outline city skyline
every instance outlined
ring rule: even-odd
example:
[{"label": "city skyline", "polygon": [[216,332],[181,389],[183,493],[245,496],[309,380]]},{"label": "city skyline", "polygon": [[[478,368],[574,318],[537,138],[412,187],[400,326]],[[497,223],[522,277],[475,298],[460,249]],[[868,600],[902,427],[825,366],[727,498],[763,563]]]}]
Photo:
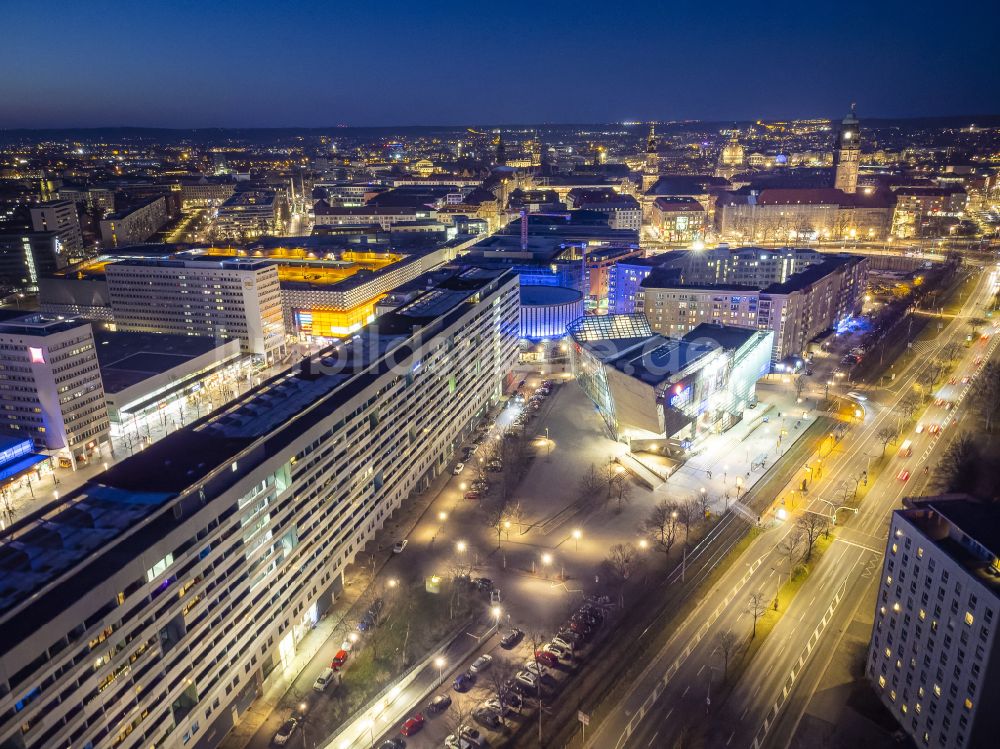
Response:
[{"label": "city skyline", "polygon": [[[834,9],[779,3],[765,8],[726,4],[712,14],[642,2],[631,13],[610,15],[600,3],[559,3],[541,8],[513,2],[491,17],[443,5],[388,4],[386,17],[375,21],[362,7],[244,2],[235,14],[229,6],[186,3],[144,8],[142,15],[129,15],[115,2],[104,15],[76,3],[56,2],[44,17],[14,7],[7,11],[11,27],[20,30],[0,54],[5,69],[19,71],[0,84],[2,128],[101,127],[307,127],[430,124],[675,120],[780,119],[841,116],[853,100],[868,117],[976,116],[1000,111],[1000,94],[990,82],[990,25],[975,23],[976,6],[924,23],[924,14],[935,11],[931,3],[840,4]],[[608,42],[629,39],[626,51]]]}]

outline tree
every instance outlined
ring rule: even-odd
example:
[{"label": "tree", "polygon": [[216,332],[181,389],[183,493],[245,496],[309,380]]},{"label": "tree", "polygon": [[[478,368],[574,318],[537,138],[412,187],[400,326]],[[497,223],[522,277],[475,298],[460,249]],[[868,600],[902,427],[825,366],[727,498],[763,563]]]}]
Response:
[{"label": "tree", "polygon": [[899,434],[898,429],[892,425],[887,425],[880,428],[876,435],[882,444],[882,456],[884,457],[887,446],[890,442],[894,442],[898,438]]},{"label": "tree", "polygon": [[957,360],[961,356],[962,347],[959,343],[952,341],[943,346],[941,350],[941,356],[945,363],[949,364]]},{"label": "tree", "polygon": [[768,600],[763,592],[758,591],[751,594],[748,603],[748,613],[752,615],[753,624],[751,640],[756,634],[756,625],[759,619],[766,611],[768,607]]},{"label": "tree", "polygon": [[610,571],[619,582],[619,605],[624,606],[624,586],[636,571],[638,564],[638,552],[631,542],[623,544],[619,543],[610,547],[609,554],[605,562]]},{"label": "tree", "polygon": [[678,524],[678,516],[676,504],[667,500],[662,500],[654,506],[641,525],[645,534],[649,535],[655,547],[666,556],[669,554],[676,540]]},{"label": "tree", "polygon": [[802,532],[796,524],[790,531],[779,545],[778,550],[785,559],[789,577],[794,566],[795,558],[799,550],[802,539]]},{"label": "tree", "polygon": [[[514,663],[502,656],[496,655],[491,666],[486,672],[486,684],[491,694],[501,704],[501,708],[508,704],[507,700],[508,692],[507,683],[515,676],[519,669]],[[506,726],[505,710],[501,709],[500,714],[501,722]]]},{"label": "tree", "polygon": [[794,378],[794,385],[796,393],[797,398],[800,398],[805,387],[806,383],[803,375],[800,375]]},{"label": "tree", "polygon": [[919,397],[914,391],[908,391],[900,400],[898,406],[901,412],[907,420],[911,419],[921,403]]},{"label": "tree", "polygon": [[964,433],[953,441],[944,452],[936,467],[935,483],[942,492],[977,493],[980,475],[981,455],[975,439],[969,433]]},{"label": "tree", "polygon": [[685,546],[688,546],[691,526],[697,521],[700,513],[700,501],[696,498],[692,498],[680,503],[677,507],[678,518],[685,530]]},{"label": "tree", "polygon": [[994,418],[1000,410],[1000,365],[995,360],[986,363],[976,381],[972,396],[980,411],[985,421],[985,431],[991,432]]},{"label": "tree", "polygon": [[800,532],[805,545],[805,549],[803,561],[810,562],[814,545],[820,535],[826,531],[828,521],[826,517],[817,513],[811,512],[806,512],[798,520],[796,527]]},{"label": "tree", "polygon": [[616,478],[613,490],[616,503],[616,513],[620,514],[626,504],[630,502],[632,498],[632,486],[629,480],[627,473],[623,472]]},{"label": "tree", "polygon": [[580,477],[579,484],[579,492],[585,498],[591,498],[600,494],[604,488],[604,484],[595,464],[592,462],[586,472]]},{"label": "tree", "polygon": [[980,328],[987,324],[987,320],[983,318],[979,317],[973,317],[967,320],[967,325],[970,327],[972,336],[973,335],[974,337]]},{"label": "tree", "polygon": [[731,630],[726,630],[719,633],[716,638],[717,648],[723,657],[724,663],[724,682],[728,676],[728,666],[731,655],[734,653],[739,641],[735,633]]},{"label": "tree", "polygon": [[601,490],[604,495],[604,501],[609,504],[616,493],[617,484],[621,481],[624,473],[624,467],[614,458],[610,458],[602,467],[599,475]]},{"label": "tree", "polygon": [[486,523],[496,533],[498,550],[502,548],[501,543],[503,534],[509,531],[510,527],[521,519],[522,515],[520,504],[501,498],[486,508]]},{"label": "tree", "polygon": [[701,491],[697,499],[700,519],[707,519],[711,505],[711,498],[707,491]]},{"label": "tree", "polygon": [[456,696],[451,707],[446,712],[448,727],[456,737],[461,737],[463,731],[474,726],[472,716],[475,704],[472,699],[464,695],[460,696]]}]

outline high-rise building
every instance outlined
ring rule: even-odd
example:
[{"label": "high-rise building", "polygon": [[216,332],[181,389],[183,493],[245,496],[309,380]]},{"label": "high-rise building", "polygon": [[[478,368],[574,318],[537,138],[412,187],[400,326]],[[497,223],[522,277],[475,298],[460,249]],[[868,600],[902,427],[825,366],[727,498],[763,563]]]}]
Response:
[{"label": "high-rise building", "polygon": [[852,104],[850,113],[843,119],[837,137],[837,142],[834,156],[835,172],[835,178],[834,187],[848,194],[854,194],[857,190],[858,175],[860,156],[860,136],[859,121],[856,116],[855,105]]},{"label": "high-rise building", "polygon": [[455,275],[384,316],[346,343],[303,361],[300,367],[253,390],[222,415],[184,427],[83,485],[46,513],[20,520],[0,544],[0,680],[5,707],[0,722],[0,744],[35,749],[73,745],[98,749],[144,749],[150,746],[217,746],[259,693],[290,673],[301,638],[342,592],[344,570],[406,499],[445,470],[457,440],[465,438],[509,384],[518,353],[518,280],[515,272],[472,270]]},{"label": "high-rise building", "polygon": [[983,503],[962,494],[904,501],[904,508],[892,514],[866,670],[878,696],[918,746],[975,749],[996,746],[1000,723],[1000,651],[996,646],[1000,593],[1000,512],[995,504]]},{"label": "high-rise building", "polygon": [[135,259],[109,264],[105,270],[112,312],[118,329],[126,331],[155,332],[216,337],[220,339],[240,338],[242,353],[255,355],[268,363],[281,359],[286,351],[285,328],[277,267],[269,261],[232,257],[216,257],[201,259],[187,259],[174,256],[167,259]]},{"label": "high-rise building", "polygon": [[168,220],[167,201],[164,196],[148,198],[137,204],[110,215],[99,222],[102,244],[107,248],[121,247],[145,242],[164,226]]},{"label": "high-rise building", "polygon": [[56,232],[59,237],[64,252],[68,255],[76,255],[80,253],[83,246],[82,233],[75,203],[69,200],[56,200],[42,203],[30,209],[32,224],[35,232]]},{"label": "high-rise building", "polygon": [[0,233],[0,289],[34,290],[38,288],[39,278],[47,274],[55,272],[66,264],[59,235],[55,232],[41,232],[16,231],[8,233]]},{"label": "high-rise building", "polygon": [[73,463],[99,450],[102,443],[108,440],[110,428],[102,380],[90,322],[60,319],[35,313],[0,323],[0,430],[31,438],[39,449],[64,450]]}]

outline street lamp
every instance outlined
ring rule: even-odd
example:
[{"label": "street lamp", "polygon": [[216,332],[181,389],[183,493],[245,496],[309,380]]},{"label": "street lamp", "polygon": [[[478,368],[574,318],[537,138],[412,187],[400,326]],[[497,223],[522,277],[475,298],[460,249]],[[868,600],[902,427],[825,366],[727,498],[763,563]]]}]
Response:
[{"label": "street lamp", "polygon": [[355,632],[351,632],[349,635],[349,639],[352,644],[358,643],[357,642],[360,636]]},{"label": "street lamp", "polygon": [[579,550],[579,541],[582,536],[582,531],[579,529],[573,529],[572,536],[575,541],[576,552]]},{"label": "street lamp", "polygon": [[433,662],[435,667],[437,667],[439,674],[439,681],[441,681],[443,676],[443,669],[446,663],[444,657],[436,657]]},{"label": "street lamp", "polygon": [[460,553],[464,554],[467,549],[467,545],[465,541],[457,541],[456,544],[456,550]]},{"label": "street lamp", "polygon": [[[639,549],[645,551],[648,547],[648,543],[647,539],[643,538],[638,541]],[[672,514],[676,517],[676,512]]]},{"label": "street lamp", "polygon": [[448,516],[446,512],[442,511],[438,513],[438,517],[439,521],[443,522],[446,521]]},{"label": "street lamp", "polygon": [[390,578],[387,582],[388,587],[391,589],[397,588],[398,584],[398,580],[394,578]]}]

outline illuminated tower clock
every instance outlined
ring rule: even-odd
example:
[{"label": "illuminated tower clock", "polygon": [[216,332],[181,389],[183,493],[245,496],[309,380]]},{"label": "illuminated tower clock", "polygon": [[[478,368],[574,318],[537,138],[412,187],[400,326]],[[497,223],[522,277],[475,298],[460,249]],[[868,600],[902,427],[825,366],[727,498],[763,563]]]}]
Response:
[{"label": "illuminated tower clock", "polygon": [[857,186],[860,152],[860,135],[859,122],[856,116],[855,106],[852,102],[850,113],[842,121],[837,138],[837,144],[834,156],[835,172],[835,182],[834,187],[846,193],[856,193]]}]

